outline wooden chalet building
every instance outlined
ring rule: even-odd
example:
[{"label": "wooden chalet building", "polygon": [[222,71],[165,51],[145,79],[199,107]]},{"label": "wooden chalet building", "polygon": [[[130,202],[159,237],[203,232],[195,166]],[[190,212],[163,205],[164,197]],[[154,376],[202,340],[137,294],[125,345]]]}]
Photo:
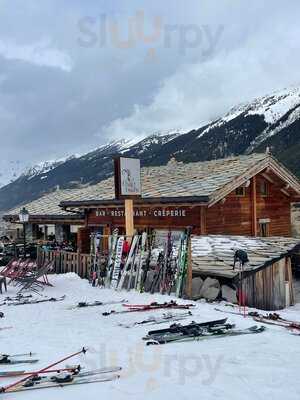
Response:
[{"label": "wooden chalet building", "polygon": [[[184,164],[171,160],[166,166],[141,168],[142,196],[134,201],[134,225],[137,230],[162,229],[180,230],[191,226],[194,234],[199,235],[215,234],[253,236],[291,236],[291,203],[295,202],[300,193],[300,184],[297,178],[272,156],[266,153],[210,161]],[[88,189],[88,193],[73,193],[70,200],[61,201],[60,206],[64,212],[79,213],[84,216],[84,228],[80,229],[79,242],[84,251],[90,232],[95,230],[107,233],[117,227],[124,233],[125,220],[124,201],[115,199],[114,177],[112,177]]]},{"label": "wooden chalet building", "polygon": [[[172,160],[165,166],[141,168],[142,196],[134,201],[134,223],[137,230],[149,229],[179,230],[192,226],[193,233],[199,235],[215,234],[253,236],[291,236],[291,204],[295,202],[300,194],[300,184],[297,178],[272,156],[267,153],[233,157],[205,162],[198,162],[185,164]],[[71,231],[77,232],[78,243],[80,252],[89,252],[89,234],[94,231],[108,233],[117,226],[122,233],[125,225],[124,208],[124,201],[115,199],[114,177],[111,177],[97,184],[80,189],[58,190],[25,205],[29,212],[30,218],[27,228],[28,240],[37,240],[37,230],[42,228],[46,238],[47,228],[52,226],[58,241],[68,238]],[[4,216],[5,221],[18,224],[19,207],[12,210]]]}]

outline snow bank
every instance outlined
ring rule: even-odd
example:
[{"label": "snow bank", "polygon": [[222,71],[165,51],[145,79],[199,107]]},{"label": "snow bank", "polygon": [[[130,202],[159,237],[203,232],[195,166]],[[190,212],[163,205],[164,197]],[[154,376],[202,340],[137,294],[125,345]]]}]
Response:
[{"label": "snow bank", "polygon": [[[267,331],[259,335],[212,339],[207,341],[171,344],[159,347],[146,347],[141,338],[148,331],[147,327],[140,326],[130,329],[119,327],[118,322],[127,323],[142,320],[152,314],[161,315],[163,311],[148,313],[136,313],[103,317],[102,312],[112,309],[123,309],[120,305],[71,310],[68,308],[80,301],[128,299],[132,303],[144,303],[170,300],[167,296],[119,292],[91,287],[86,280],[81,280],[75,273],[57,276],[50,276],[50,281],[54,284],[54,288],[47,288],[43,294],[57,297],[64,294],[68,297],[64,302],[8,307],[0,307],[7,317],[0,321],[0,326],[14,326],[11,330],[0,332],[1,353],[37,352],[40,360],[35,369],[45,366],[67,354],[75,352],[85,346],[89,348],[88,353],[73,360],[72,363],[80,363],[90,369],[115,364],[123,365],[122,379],[115,382],[94,384],[87,386],[78,386],[20,393],[13,395],[2,395],[4,399],[41,400],[63,399],[67,400],[124,399],[149,399],[164,400],[174,398],[181,399],[230,400],[277,399],[298,400],[300,395],[298,372],[300,357],[299,337],[289,334],[284,328],[269,326]],[[198,303],[190,320],[203,321],[220,318],[223,314],[214,310],[215,304]],[[252,326],[252,320],[225,314],[240,328]],[[300,307],[296,306],[280,313],[293,320],[300,320]],[[14,288],[9,287],[8,295],[12,296],[16,293]],[[2,379],[1,386],[14,381]],[[2,370],[8,370],[13,367],[0,366]],[[225,311],[229,308],[221,305]]]}]

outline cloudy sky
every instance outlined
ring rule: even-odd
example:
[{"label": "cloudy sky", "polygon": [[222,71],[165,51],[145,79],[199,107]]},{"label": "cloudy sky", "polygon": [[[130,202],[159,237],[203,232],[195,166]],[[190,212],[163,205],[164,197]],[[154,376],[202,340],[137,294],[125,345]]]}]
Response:
[{"label": "cloudy sky", "polygon": [[[130,0],[0,0],[0,172],[4,175],[13,171],[19,172],[24,166],[74,153],[81,153],[114,139],[140,136],[158,131],[189,130],[217,117],[236,104],[287,86],[299,84],[300,58],[299,30],[300,0],[265,0],[205,0],[166,0],[162,1]],[[0,176],[0,182],[6,179]]]}]

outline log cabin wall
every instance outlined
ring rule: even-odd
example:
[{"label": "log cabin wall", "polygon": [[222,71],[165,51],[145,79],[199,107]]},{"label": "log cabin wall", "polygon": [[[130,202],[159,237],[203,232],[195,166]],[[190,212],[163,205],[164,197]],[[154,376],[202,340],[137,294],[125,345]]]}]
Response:
[{"label": "log cabin wall", "polygon": [[[253,211],[253,200],[251,194],[251,186],[244,188],[245,192],[245,196],[238,196],[235,191],[227,195],[225,199],[207,209],[206,222],[206,230],[208,234],[243,235],[253,235],[252,221]],[[291,236],[291,206],[292,198],[287,196],[280,190],[283,185],[278,182],[271,183],[265,180],[262,175],[257,175],[256,180],[256,229],[258,237],[260,234],[260,221],[267,221],[267,236]],[[262,183],[267,183],[267,196],[262,195],[261,190]]]},{"label": "log cabin wall", "polygon": [[[257,176],[257,214],[258,224],[260,219],[270,219],[269,226],[269,236],[291,236],[291,205],[292,199],[284,194],[281,190],[282,184],[276,183],[277,182],[271,183],[266,181],[262,176]],[[267,196],[261,196],[261,184],[266,182],[268,190]]]},{"label": "log cabin wall", "polygon": [[237,196],[235,191],[228,195],[225,200],[219,202],[213,206],[207,209],[206,222],[206,226],[207,234],[215,234],[236,235],[251,236],[251,230],[252,226],[251,221],[251,191],[249,187],[245,189],[245,196]]}]

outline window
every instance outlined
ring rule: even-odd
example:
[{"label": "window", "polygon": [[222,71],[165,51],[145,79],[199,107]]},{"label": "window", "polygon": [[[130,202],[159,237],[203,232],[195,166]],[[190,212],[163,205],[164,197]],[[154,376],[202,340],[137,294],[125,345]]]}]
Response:
[{"label": "window", "polygon": [[263,181],[260,184],[260,192],[261,196],[265,197],[268,196],[268,186],[267,182]]},{"label": "window", "polygon": [[238,187],[235,192],[236,194],[236,196],[240,197],[244,197],[245,195],[245,187],[241,187],[243,186],[239,187]]},{"label": "window", "polygon": [[269,223],[263,222],[265,223],[261,223],[259,224],[260,230],[260,236],[263,237],[268,237],[269,235]]}]

